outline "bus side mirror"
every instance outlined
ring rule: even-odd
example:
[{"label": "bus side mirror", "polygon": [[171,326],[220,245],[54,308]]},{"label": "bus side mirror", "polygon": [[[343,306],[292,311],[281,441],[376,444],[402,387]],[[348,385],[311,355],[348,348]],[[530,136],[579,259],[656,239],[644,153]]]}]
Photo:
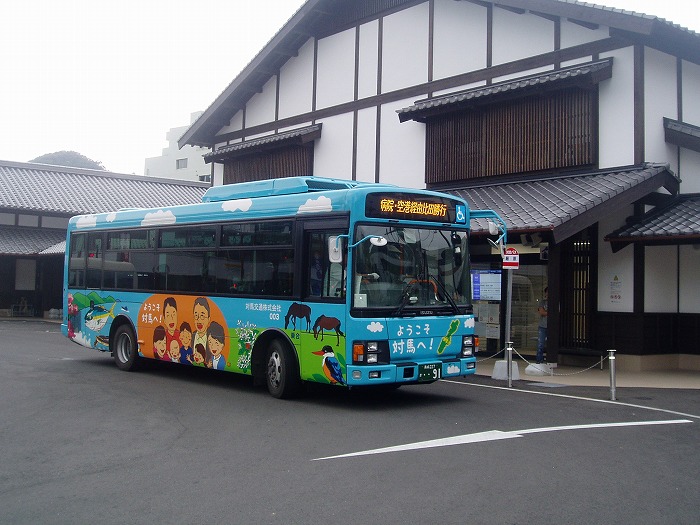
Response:
[{"label": "bus side mirror", "polygon": [[330,236],[328,239],[328,258],[331,263],[342,263],[343,259],[342,248],[342,244],[339,236]]}]

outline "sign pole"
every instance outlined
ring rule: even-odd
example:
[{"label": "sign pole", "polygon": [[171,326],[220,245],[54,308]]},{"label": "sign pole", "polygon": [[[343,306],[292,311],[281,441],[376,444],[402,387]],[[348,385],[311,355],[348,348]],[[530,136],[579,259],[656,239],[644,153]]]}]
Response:
[{"label": "sign pole", "polygon": [[519,253],[515,248],[509,247],[504,250],[502,267],[507,273],[507,286],[506,309],[506,324],[505,329],[507,370],[508,388],[512,387],[513,371],[513,363],[512,359],[513,353],[513,344],[511,340],[512,320],[512,293],[513,271],[519,268]]},{"label": "sign pole", "polygon": [[511,329],[511,315],[512,293],[512,271],[507,271],[507,290],[506,313],[506,318],[505,333],[507,358],[507,373],[508,387],[512,388],[512,354]]}]

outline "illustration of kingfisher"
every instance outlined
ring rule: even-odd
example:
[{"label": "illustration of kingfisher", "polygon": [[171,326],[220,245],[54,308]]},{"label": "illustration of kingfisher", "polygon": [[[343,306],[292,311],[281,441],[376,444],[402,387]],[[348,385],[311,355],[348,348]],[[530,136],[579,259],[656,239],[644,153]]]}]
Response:
[{"label": "illustration of kingfisher", "polygon": [[88,311],[85,315],[85,325],[91,330],[98,333],[105,325],[110,317],[114,318],[114,310],[116,303],[113,304],[110,310],[108,310],[104,307],[100,305],[96,305],[91,301],[90,309]]},{"label": "illustration of kingfisher", "polygon": [[331,384],[335,384],[338,383],[342,385],[346,384],[344,380],[340,364],[333,351],[332,346],[326,345],[321,350],[313,352],[314,355],[323,356],[322,368],[325,375]]}]

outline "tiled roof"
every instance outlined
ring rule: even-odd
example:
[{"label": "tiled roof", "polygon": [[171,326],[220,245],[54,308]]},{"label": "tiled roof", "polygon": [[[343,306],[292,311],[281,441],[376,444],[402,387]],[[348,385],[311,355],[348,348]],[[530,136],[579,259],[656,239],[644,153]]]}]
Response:
[{"label": "tiled roof", "polygon": [[491,102],[494,97],[501,96],[506,96],[515,92],[521,92],[531,89],[535,89],[539,92],[547,87],[558,88],[564,83],[581,82],[597,83],[611,76],[612,66],[612,58],[573,66],[493,84],[488,86],[480,87],[419,101],[411,106],[397,110],[401,123],[411,119],[420,120],[431,113],[438,112],[442,109],[448,107],[452,110],[457,106],[467,106]]},{"label": "tiled roof", "polygon": [[684,241],[700,243],[700,194],[679,195],[667,205],[651,211],[637,222],[619,229],[604,238],[614,244],[621,243],[620,248],[631,242],[640,242],[661,244],[665,243],[676,244]]},{"label": "tiled roof", "polygon": [[594,3],[585,2],[577,0],[558,0],[559,2],[576,6],[586,7],[604,12],[620,14],[639,19],[658,22],[673,28],[678,29],[697,36],[697,33],[681,25],[657,16],[616,8],[606,6]]},{"label": "tiled roof", "polygon": [[65,242],[66,234],[65,230],[35,228],[23,227],[0,226],[0,254],[7,255],[35,255],[40,254],[46,250],[63,243],[63,250],[51,253],[65,253]]},{"label": "tiled roof", "polygon": [[65,239],[39,252],[39,255],[54,255],[61,254],[61,255],[65,254],[66,248],[66,241]]},{"label": "tiled roof", "polygon": [[[598,221],[614,209],[630,204],[663,186],[673,192],[677,191],[679,181],[668,169],[668,165],[646,164],[641,166],[524,181],[519,182],[488,184],[445,191],[466,199],[472,209],[493,209],[506,221],[508,232],[552,231],[555,241],[560,241]],[[474,220],[471,225],[475,234],[489,233],[486,220]]]},{"label": "tiled roof", "polygon": [[236,143],[220,147],[214,151],[209,153],[204,156],[206,162],[239,155],[244,154],[255,148],[286,145],[290,143],[294,143],[303,144],[319,138],[321,134],[322,125],[321,123],[310,126],[296,129]]},{"label": "tiled roof", "polygon": [[674,144],[696,151],[700,152],[700,127],[677,120],[670,119],[665,117],[663,120],[664,124],[665,136],[665,141]]},{"label": "tiled roof", "polygon": [[110,211],[123,208],[144,207],[158,207],[199,202],[209,184],[118,174],[96,170],[69,168],[38,164],[0,161],[0,207],[20,211],[48,212],[60,214],[72,215]]}]

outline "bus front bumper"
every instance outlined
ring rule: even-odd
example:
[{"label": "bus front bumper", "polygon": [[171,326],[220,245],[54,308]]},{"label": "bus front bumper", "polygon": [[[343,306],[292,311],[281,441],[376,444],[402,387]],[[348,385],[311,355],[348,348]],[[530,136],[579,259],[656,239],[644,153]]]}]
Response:
[{"label": "bus front bumper", "polygon": [[474,374],[476,370],[476,357],[472,357],[443,361],[415,362],[397,363],[399,364],[351,365],[347,365],[347,386],[362,386],[369,385],[429,383],[443,378],[463,376]]}]

